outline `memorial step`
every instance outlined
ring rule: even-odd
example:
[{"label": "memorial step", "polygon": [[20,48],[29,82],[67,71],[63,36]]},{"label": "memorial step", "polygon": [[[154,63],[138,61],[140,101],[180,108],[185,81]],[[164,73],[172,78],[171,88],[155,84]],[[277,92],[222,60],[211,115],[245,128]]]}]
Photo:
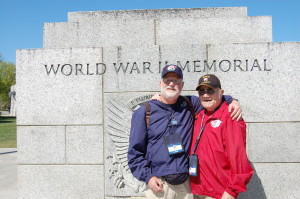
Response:
[{"label": "memorial step", "polygon": [[160,9],[138,10],[124,10],[102,11],[76,12],[68,12],[68,22],[84,22],[95,21],[99,22],[109,20],[116,20],[121,19],[132,20],[159,19],[190,18],[216,18],[247,17],[247,7],[219,7],[215,8],[193,8],[171,9]]},{"label": "memorial step", "polygon": [[202,19],[198,18],[172,19],[165,19],[155,20],[151,19],[139,20],[110,20],[102,21],[97,23],[93,22],[75,22],[47,23],[44,24],[44,48],[57,48],[80,47],[127,46],[136,46],[174,44],[217,43],[241,43],[264,42],[272,42],[272,18],[269,16],[259,16],[257,17],[223,18],[208,18]]}]

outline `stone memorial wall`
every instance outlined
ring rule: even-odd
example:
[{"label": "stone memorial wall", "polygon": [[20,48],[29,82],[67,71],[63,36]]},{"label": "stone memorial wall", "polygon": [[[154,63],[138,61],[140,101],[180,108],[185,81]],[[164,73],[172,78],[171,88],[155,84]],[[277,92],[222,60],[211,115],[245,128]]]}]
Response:
[{"label": "stone memorial wall", "polygon": [[300,175],[300,136],[299,132],[300,126],[300,42],[292,42],[276,43],[272,42],[272,18],[268,16],[248,16],[246,7],[234,8],[211,8],[143,10],[80,12],[69,13],[68,22],[44,24],[43,49],[17,49],[17,98],[18,170],[19,198],[42,199],[64,198],[77,199],[81,198],[96,199],[131,198],[140,199],[144,197],[145,184],[135,179],[131,174],[127,164],[127,152],[131,115],[142,103],[150,99],[153,94],[160,91],[160,72],[165,65],[173,63],[182,66],[185,84],[183,94],[196,95],[195,89],[199,77],[208,73],[216,74],[221,80],[225,93],[233,96],[240,100],[247,125],[247,149],[250,160],[256,172],[248,187],[248,191],[239,197],[245,199],[283,198],[294,199],[299,197]]}]

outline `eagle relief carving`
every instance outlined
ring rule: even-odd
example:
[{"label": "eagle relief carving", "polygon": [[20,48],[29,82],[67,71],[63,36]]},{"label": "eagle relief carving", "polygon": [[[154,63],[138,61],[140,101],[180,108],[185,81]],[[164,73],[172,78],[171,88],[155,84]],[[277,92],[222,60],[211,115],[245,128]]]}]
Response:
[{"label": "eagle relief carving", "polygon": [[145,183],[138,180],[132,175],[128,165],[127,155],[129,143],[129,139],[131,122],[132,113],[143,103],[151,99],[152,95],[150,94],[137,97],[132,99],[128,102],[124,103],[119,100],[112,99],[108,102],[107,111],[108,115],[107,126],[109,138],[110,138],[114,145],[115,150],[111,152],[111,155],[107,157],[107,161],[111,161],[111,166],[109,170],[110,179],[112,179],[117,189],[123,189],[129,187],[133,191],[137,193],[144,191],[146,187]]}]

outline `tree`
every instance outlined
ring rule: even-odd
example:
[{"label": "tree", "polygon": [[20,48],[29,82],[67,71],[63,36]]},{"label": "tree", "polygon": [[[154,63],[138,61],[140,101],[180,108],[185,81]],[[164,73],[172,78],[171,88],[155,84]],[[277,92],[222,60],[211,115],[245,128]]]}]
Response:
[{"label": "tree", "polygon": [[5,109],[7,110],[10,105],[10,99],[8,94],[9,94],[11,86],[15,84],[16,82],[16,75],[15,66],[13,63],[7,62],[4,61],[1,54],[0,55],[0,110],[4,110]]}]

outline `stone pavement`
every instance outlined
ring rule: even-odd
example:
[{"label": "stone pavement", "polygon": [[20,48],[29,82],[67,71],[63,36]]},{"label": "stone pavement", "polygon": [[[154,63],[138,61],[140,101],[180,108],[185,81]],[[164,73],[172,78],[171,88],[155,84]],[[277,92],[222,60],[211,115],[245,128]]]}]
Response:
[{"label": "stone pavement", "polygon": [[18,197],[17,182],[17,149],[15,148],[0,148],[0,198],[3,199],[17,199]]}]

